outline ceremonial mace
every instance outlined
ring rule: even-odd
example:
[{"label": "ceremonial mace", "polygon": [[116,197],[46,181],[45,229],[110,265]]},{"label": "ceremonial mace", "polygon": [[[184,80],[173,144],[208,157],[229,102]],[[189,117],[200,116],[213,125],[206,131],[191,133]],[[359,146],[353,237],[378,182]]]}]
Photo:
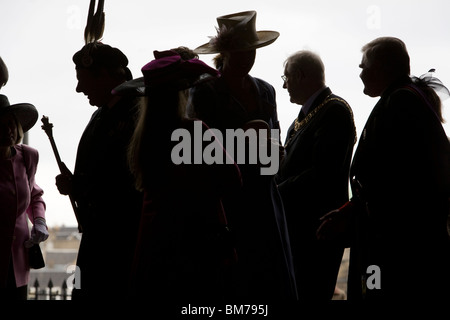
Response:
[{"label": "ceremonial mace", "polygon": [[[41,120],[43,124],[42,127],[49,139],[56,159],[58,166],[60,170],[61,174],[65,174],[65,166],[61,160],[57,147],[54,140],[52,131],[53,125],[53,124],[49,122],[49,118],[45,116],[43,116]],[[77,210],[77,206],[76,203],[71,194],[69,194],[69,198],[76,218],[78,225],[79,232],[82,232],[82,229],[80,221]]]}]

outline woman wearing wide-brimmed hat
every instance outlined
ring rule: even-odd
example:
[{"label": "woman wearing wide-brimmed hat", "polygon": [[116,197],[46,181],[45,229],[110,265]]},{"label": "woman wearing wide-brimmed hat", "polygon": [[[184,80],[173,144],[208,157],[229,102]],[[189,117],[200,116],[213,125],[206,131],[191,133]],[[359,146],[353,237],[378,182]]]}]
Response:
[{"label": "woman wearing wide-brimmed hat", "polygon": [[[38,113],[35,107],[28,103],[10,104],[8,98],[4,95],[0,95],[0,299],[27,300],[27,286],[29,278],[29,269],[28,248],[47,239],[48,233],[45,218],[45,204],[42,198],[43,190],[35,183],[35,177],[38,161],[38,151],[26,145],[20,144],[24,133],[33,127],[37,120]],[[28,227],[28,218],[33,224],[31,235]]]},{"label": "woman wearing wide-brimmed hat", "polygon": [[[265,81],[251,76],[249,73],[255,61],[256,49],[272,44],[280,34],[275,31],[256,31],[256,11],[246,11],[218,17],[218,34],[207,43],[193,50],[199,54],[220,54],[216,59],[216,65],[221,73],[221,77],[191,89],[191,99],[188,108],[188,114],[204,121],[209,127],[218,129],[225,133],[226,129],[246,128],[256,120],[264,121],[268,129],[279,129],[274,87]],[[230,293],[231,297],[265,299],[263,301],[296,297],[293,268],[285,218],[280,196],[271,175],[261,175],[258,165],[239,164],[243,178],[243,190],[235,200],[225,204],[229,217],[230,224],[237,236],[237,251],[239,259],[234,279],[234,290]],[[279,136],[274,139],[279,141]]]}]

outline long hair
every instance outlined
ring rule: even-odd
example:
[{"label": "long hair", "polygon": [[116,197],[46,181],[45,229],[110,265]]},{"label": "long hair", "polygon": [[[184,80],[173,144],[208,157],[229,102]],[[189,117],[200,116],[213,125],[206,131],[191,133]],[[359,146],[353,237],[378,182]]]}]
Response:
[{"label": "long hair", "polygon": [[21,143],[23,138],[24,138],[24,133],[23,128],[20,122],[14,112],[8,111],[4,113],[1,113],[0,116],[1,117],[11,116],[13,120],[16,127],[17,135],[17,137],[15,141],[14,142],[15,144],[19,144]]},{"label": "long hair", "polygon": [[445,122],[442,115],[442,102],[441,97],[444,99],[450,97],[450,90],[437,78],[433,74],[435,71],[434,67],[427,72],[419,77],[413,76],[411,78],[412,82],[420,89],[425,96],[431,106],[442,124]]},{"label": "long hair", "polygon": [[172,131],[179,127],[184,118],[185,95],[185,91],[176,91],[166,88],[157,88],[147,92],[147,96],[141,99],[139,119],[128,150],[128,158],[130,169],[135,177],[136,183],[136,188],[140,191],[160,186],[164,181],[164,177],[166,170],[171,161],[171,137]]},{"label": "long hair", "polygon": [[20,122],[14,114],[13,115],[13,116],[15,120],[16,124],[17,136],[16,144],[20,144],[21,143],[23,138],[24,138],[24,132],[22,126]]}]

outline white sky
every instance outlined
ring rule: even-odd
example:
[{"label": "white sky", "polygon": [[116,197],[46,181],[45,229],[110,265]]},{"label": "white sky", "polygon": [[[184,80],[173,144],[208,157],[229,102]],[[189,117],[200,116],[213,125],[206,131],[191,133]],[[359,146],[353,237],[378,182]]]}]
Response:
[{"label": "white sky", "polygon": [[[209,41],[208,36],[215,36],[216,17],[245,10],[256,10],[258,14],[256,24],[257,30],[274,30],[280,32],[280,37],[271,45],[257,50],[256,62],[250,74],[268,81],[275,87],[283,140],[287,129],[301,107],[290,103],[288,94],[282,87],[283,62],[291,53],[303,49],[309,49],[319,53],[325,63],[327,84],[335,94],[342,96],[352,106],[359,135],[372,108],[377,100],[364,95],[359,75],[360,49],[366,43],[380,36],[396,36],[406,42],[411,58],[411,74],[418,76],[433,68],[437,69],[436,76],[450,87],[450,2],[446,0],[369,1],[299,0],[239,0],[215,1],[207,0],[191,1],[105,0],[106,23],[103,41],[122,50],[129,57],[129,66],[135,78],[141,76],[140,68],[153,58],[152,50],[164,50],[182,45],[194,48]],[[0,55],[8,66],[10,79],[0,93],[7,95],[11,103],[30,102],[39,109],[39,121],[30,132],[30,144],[41,152],[36,182],[45,190],[44,198],[47,204],[47,221],[49,226],[76,224],[68,198],[59,194],[54,183],[58,168],[45,132],[41,128],[41,116],[46,115],[54,125],[53,132],[62,160],[73,170],[78,142],[85,127],[95,109],[88,102],[84,95],[75,92],[76,80],[72,55],[82,47],[89,0],[0,0]],[[444,115],[448,122],[444,127],[450,136],[450,99],[445,101]],[[213,54],[199,57],[210,65]]]}]

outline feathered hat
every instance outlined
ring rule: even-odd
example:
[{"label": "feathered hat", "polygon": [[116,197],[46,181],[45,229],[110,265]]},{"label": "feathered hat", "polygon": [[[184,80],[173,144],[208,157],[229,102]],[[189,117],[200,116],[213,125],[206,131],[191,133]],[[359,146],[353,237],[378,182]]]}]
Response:
[{"label": "feathered hat", "polygon": [[195,49],[194,51],[199,54],[206,54],[226,52],[251,50],[272,44],[279,36],[279,32],[273,31],[256,31],[256,11],[247,11],[226,15],[217,18],[218,28],[216,26],[217,36],[211,38],[209,42]]},{"label": "feathered hat", "polygon": [[84,68],[91,69],[95,69],[103,67],[110,69],[123,68],[126,73],[126,77],[128,80],[132,79],[131,71],[127,68],[128,62],[127,57],[117,48],[115,48],[101,42],[104,30],[105,22],[105,13],[103,12],[104,4],[104,0],[99,0],[97,8],[94,14],[96,0],[91,0],[88,15],[87,22],[84,33],[85,46],[80,50],[74,54],[73,59],[77,69]]}]

